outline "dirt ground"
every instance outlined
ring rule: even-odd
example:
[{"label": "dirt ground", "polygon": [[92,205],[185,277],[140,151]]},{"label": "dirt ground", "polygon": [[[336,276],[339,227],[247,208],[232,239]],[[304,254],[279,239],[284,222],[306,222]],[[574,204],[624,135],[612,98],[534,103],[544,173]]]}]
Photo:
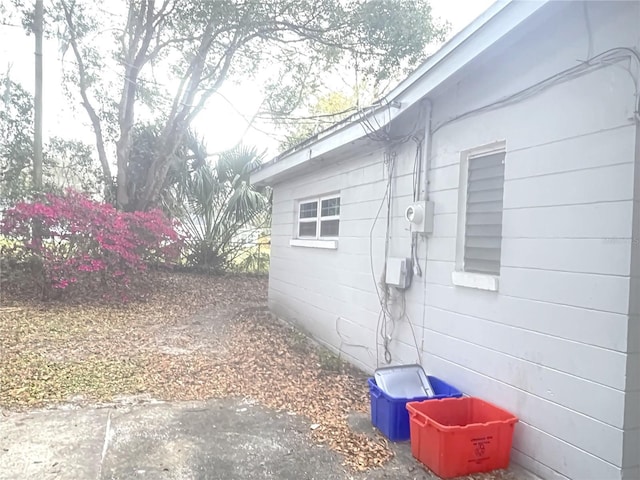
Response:
[{"label": "dirt ground", "polygon": [[[429,474],[409,456],[407,446],[394,447],[368,425],[369,400],[365,374],[345,365],[334,356],[310,343],[305,337],[288,326],[272,319],[266,308],[267,278],[244,276],[208,277],[184,274],[157,274],[152,295],[144,301],[122,305],[80,304],[38,304],[4,298],[0,308],[0,407],[4,416],[19,420],[50,411],[82,409],[99,413],[101,408],[143,408],[162,401],[175,405],[178,412],[185,401],[208,405],[212,400],[238,399],[277,415],[303,419],[302,435],[312,443],[336,454],[345,473],[378,472],[376,478],[430,478]],[[483,475],[474,478],[520,478],[515,472],[500,472],[491,476]],[[21,436],[19,429],[6,432],[5,440]],[[138,478],[103,474],[102,478]],[[303,478],[317,478],[303,474]]]}]

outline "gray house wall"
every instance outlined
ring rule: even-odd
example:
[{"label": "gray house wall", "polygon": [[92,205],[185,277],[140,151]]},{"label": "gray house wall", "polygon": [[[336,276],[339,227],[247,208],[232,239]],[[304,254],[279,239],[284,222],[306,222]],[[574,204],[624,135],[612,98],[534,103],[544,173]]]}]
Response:
[{"label": "gray house wall", "polygon": [[640,478],[640,342],[640,122],[636,128],[636,140],[634,174],[634,198],[632,236],[628,241],[631,246],[631,267],[630,288],[629,321],[627,336],[627,351],[625,417],[624,465],[623,476],[627,479],[635,479]]},{"label": "gray house wall", "polygon": [[[435,204],[434,232],[416,246],[423,273],[405,294],[406,315],[395,322],[390,349],[393,364],[421,361],[427,370],[467,392],[505,407],[519,416],[512,459],[546,479],[640,478],[640,344],[638,285],[640,281],[640,224],[637,123],[634,118],[636,88],[631,76],[640,74],[633,62],[618,62],[541,91],[518,103],[450,122],[452,118],[526,88],[593,55],[619,46],[638,47],[639,2],[558,3],[531,19],[525,27],[500,42],[444,88],[430,95],[432,136],[428,188],[421,182],[422,189]],[[385,146],[373,144],[371,152],[346,151],[341,157],[274,186],[274,195],[269,303],[273,313],[299,325],[320,341],[369,372],[384,363],[378,335],[380,306],[375,287],[383,270],[386,222],[385,209],[378,215],[386,186]],[[502,254],[498,292],[453,285],[451,273],[455,270],[461,152],[498,141],[506,142]],[[336,250],[289,246],[295,234],[297,201],[335,192],[341,195],[340,234]],[[402,214],[412,198],[413,173],[417,144],[411,139],[390,149],[396,156],[389,249],[391,256],[409,257],[412,236]],[[423,132],[429,105],[421,104],[394,128],[399,132]]]}]

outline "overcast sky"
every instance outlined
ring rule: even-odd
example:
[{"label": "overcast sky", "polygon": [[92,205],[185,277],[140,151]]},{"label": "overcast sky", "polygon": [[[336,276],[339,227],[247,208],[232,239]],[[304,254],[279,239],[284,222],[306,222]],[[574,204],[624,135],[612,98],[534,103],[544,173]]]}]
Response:
[{"label": "overcast sky", "polygon": [[[204,136],[210,151],[219,151],[232,146],[244,136],[245,142],[268,148],[270,154],[276,153],[277,141],[271,136],[252,128],[247,129],[247,122],[237,111],[241,112],[247,117],[251,117],[261,101],[259,87],[251,85],[243,85],[242,88],[228,84],[223,87],[222,92],[226,98],[234,104],[233,109],[224,98],[214,96],[195,123],[196,130]],[[90,143],[94,140],[86,118],[86,112],[80,108],[75,113],[70,109],[61,87],[59,56],[56,42],[51,41],[44,44],[45,71],[44,92],[45,115],[44,120],[45,136],[53,135],[82,139]],[[18,81],[28,90],[33,91],[34,80],[33,65],[33,37],[26,37],[20,28],[10,27],[0,27],[0,68],[4,74],[9,71],[12,79]],[[490,6],[495,0],[430,0],[434,16],[448,21],[452,27],[449,38],[458,32]],[[257,124],[256,127],[268,132],[270,126]]]}]

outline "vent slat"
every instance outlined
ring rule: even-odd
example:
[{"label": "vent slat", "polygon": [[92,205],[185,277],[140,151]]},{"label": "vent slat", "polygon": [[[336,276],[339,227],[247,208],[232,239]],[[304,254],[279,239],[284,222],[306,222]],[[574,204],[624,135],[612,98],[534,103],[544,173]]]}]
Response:
[{"label": "vent slat", "polygon": [[504,164],[505,152],[498,152],[486,155],[478,156],[473,156],[469,158],[469,170],[472,171],[485,168],[489,168],[495,166]]},{"label": "vent slat", "polygon": [[496,178],[504,179],[504,166],[502,165],[487,168],[479,169],[469,172],[469,179],[472,181],[485,179]]},{"label": "vent slat", "polygon": [[502,203],[503,195],[503,190],[501,189],[499,190],[490,190],[478,192],[469,192],[467,198],[467,204],[481,203],[486,202],[492,202],[496,201]]},{"label": "vent slat", "polygon": [[502,202],[498,201],[491,202],[484,202],[470,203],[467,208],[467,213],[502,213]]},{"label": "vent slat", "polygon": [[486,261],[474,259],[465,259],[465,271],[488,274],[491,275],[499,275],[500,263],[496,262]]},{"label": "vent slat", "polygon": [[502,212],[482,213],[467,213],[467,226],[472,225],[476,225],[480,226],[485,225],[502,225]]},{"label": "vent slat", "polygon": [[464,264],[465,271],[499,275],[501,262],[502,220],[504,185],[504,166],[505,152],[500,152],[487,155],[469,158],[469,171],[467,189],[465,229]]}]

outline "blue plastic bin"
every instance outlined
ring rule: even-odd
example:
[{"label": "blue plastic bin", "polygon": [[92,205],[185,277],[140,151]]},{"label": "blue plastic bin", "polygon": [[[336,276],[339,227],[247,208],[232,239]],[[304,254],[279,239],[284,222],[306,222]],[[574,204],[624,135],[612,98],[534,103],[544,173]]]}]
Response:
[{"label": "blue plastic bin", "polygon": [[371,421],[374,426],[391,441],[405,441],[410,439],[410,428],[409,415],[405,405],[409,402],[417,402],[427,400],[454,397],[461,397],[463,394],[459,390],[436,377],[428,376],[430,382],[435,394],[433,397],[401,398],[395,398],[388,395],[378,387],[374,378],[368,378],[371,403]]}]

